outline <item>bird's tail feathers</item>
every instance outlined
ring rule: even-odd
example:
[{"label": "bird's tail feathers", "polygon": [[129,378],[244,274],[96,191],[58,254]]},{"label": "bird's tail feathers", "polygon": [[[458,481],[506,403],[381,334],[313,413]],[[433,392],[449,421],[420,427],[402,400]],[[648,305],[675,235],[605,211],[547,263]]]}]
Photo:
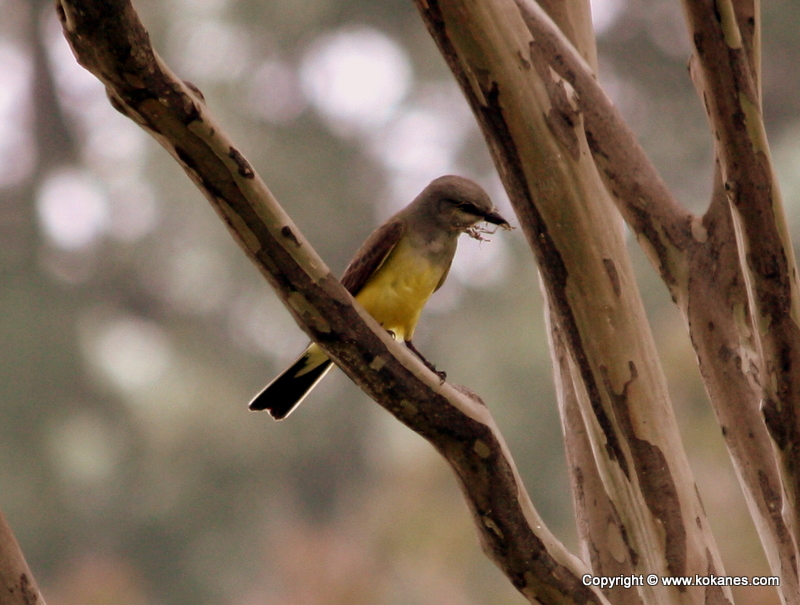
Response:
[{"label": "bird's tail feathers", "polygon": [[287,417],[303,400],[332,367],[332,363],[328,357],[316,365],[313,352],[307,350],[295,363],[283,372],[268,385],[249,403],[249,409],[253,411],[266,410],[276,420],[281,420]]}]

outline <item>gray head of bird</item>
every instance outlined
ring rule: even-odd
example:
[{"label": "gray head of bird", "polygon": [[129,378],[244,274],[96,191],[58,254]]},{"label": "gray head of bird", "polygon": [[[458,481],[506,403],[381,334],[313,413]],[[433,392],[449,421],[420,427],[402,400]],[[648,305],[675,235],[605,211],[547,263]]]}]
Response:
[{"label": "gray head of bird", "polygon": [[474,237],[472,230],[478,223],[485,222],[501,227],[507,230],[511,228],[509,224],[496,210],[489,196],[483,188],[472,180],[462,177],[451,175],[446,175],[433,180],[422,192],[417,199],[429,209],[432,218],[448,231],[459,232],[467,232]]}]

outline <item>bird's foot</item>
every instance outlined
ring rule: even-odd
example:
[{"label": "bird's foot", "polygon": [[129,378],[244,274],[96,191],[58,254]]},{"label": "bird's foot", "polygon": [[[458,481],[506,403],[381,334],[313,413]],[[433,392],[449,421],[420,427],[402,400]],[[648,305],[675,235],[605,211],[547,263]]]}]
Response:
[{"label": "bird's foot", "polygon": [[426,366],[429,369],[438,376],[440,380],[440,384],[444,384],[446,377],[446,372],[437,370],[434,364],[427,360],[416,348],[410,340],[406,340],[405,344]]}]

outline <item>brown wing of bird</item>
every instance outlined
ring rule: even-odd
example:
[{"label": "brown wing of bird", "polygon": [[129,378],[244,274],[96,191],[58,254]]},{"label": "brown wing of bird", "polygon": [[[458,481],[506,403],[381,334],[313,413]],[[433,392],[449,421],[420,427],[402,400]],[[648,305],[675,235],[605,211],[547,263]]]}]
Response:
[{"label": "brown wing of bird", "polygon": [[343,286],[354,296],[360,291],[372,275],[379,269],[402,236],[405,229],[404,224],[397,218],[386,223],[374,231],[361,246],[346,269],[341,279]]}]

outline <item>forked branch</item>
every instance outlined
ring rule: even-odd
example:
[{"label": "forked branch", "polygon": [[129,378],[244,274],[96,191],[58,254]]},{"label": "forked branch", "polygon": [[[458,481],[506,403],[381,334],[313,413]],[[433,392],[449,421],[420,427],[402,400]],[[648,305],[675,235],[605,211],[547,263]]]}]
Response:
[{"label": "forked branch", "polygon": [[482,400],[467,390],[444,384],[414,356],[391,339],[351,298],[288,218],[251,166],[212,118],[198,91],[177,79],[153,50],[146,32],[128,0],[61,0],[57,5],[66,36],[81,64],[102,80],[115,107],[145,128],[170,152],[206,196],[244,250],[264,274],[302,328],[377,402],[433,444],[452,466],[472,512],[485,551],[531,602],[562,603],[605,603],[602,593],[580,582],[587,569],[548,532],[530,502],[502,438]]},{"label": "forked branch", "polygon": [[[515,0],[417,0],[417,7],[473,109],[530,246],[536,257],[552,320],[568,355],[556,362],[561,389],[573,388],[596,464],[583,467],[600,477],[602,487],[619,515],[612,522],[619,563],[638,574],[683,575],[690,573],[722,573],[722,566],[680,440],[665,383],[623,238],[620,218],[608,196],[593,158],[581,99],[560,66],[551,65],[536,48],[543,40],[530,32]],[[635,199],[633,209],[642,212],[658,247],[656,259],[663,259],[676,284],[686,280],[685,261],[677,253],[672,237],[693,238],[690,220],[677,225],[672,215],[691,216],[674,204],[667,207]],[[637,588],[643,602],[692,602],[712,596],[695,587],[684,592],[662,585]],[[600,534],[592,537],[592,544],[600,544]]]},{"label": "forked branch", "polygon": [[[760,26],[758,3],[751,0],[728,2],[684,2],[696,51],[691,70],[716,134],[718,160],[714,194],[706,214],[696,218],[673,200],[651,163],[598,84],[595,75],[540,6],[532,0],[515,0],[534,39],[530,51],[572,86],[592,155],[617,205],[685,315],[700,366],[700,370],[774,573],[782,577],[781,594],[787,602],[798,602],[797,505],[783,506],[798,501],[797,420],[797,361],[796,291],[794,261],[767,147],[760,109]],[[782,455],[781,473],[776,464],[773,441]]]}]

